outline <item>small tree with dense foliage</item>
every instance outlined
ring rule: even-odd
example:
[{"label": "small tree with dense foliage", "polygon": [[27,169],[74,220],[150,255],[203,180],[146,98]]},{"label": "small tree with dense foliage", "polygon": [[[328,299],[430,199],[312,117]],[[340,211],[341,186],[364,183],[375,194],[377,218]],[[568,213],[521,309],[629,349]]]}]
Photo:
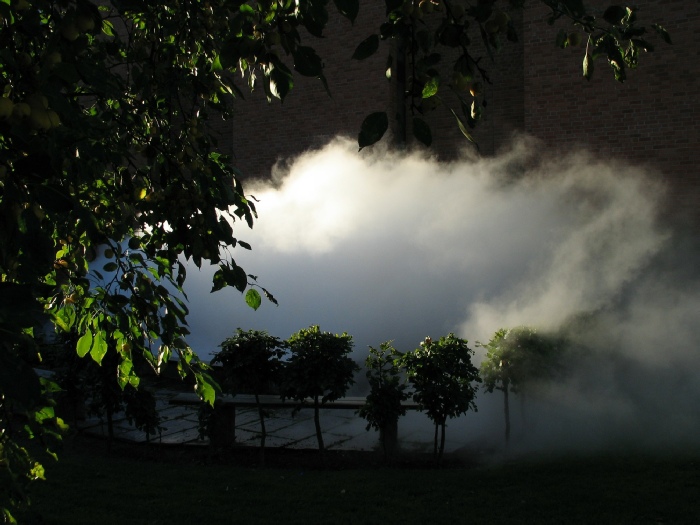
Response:
[{"label": "small tree with dense foliage", "polygon": [[380,437],[385,457],[389,457],[393,452],[396,445],[396,435],[398,418],[406,414],[406,408],[401,404],[411,396],[406,390],[407,386],[401,379],[400,359],[403,355],[392,346],[391,341],[387,341],[380,344],[380,349],[369,346],[369,354],[365,361],[366,373],[370,388],[365,404],[357,413],[367,421],[367,431],[372,427],[380,431]]},{"label": "small tree with dense foliage", "polygon": [[[429,336],[421,343],[419,348],[404,355],[402,362],[407,374],[407,379],[414,389],[413,398],[435,424],[434,455],[439,466],[444,452],[446,422],[448,418],[453,418],[466,413],[469,410],[477,410],[474,400],[478,388],[473,384],[481,382],[477,368],[471,362],[473,351],[468,346],[467,342],[451,333],[434,342]],[[438,428],[442,430],[438,449]]]},{"label": "small tree with dense foliage", "polygon": [[252,393],[255,397],[261,428],[261,461],[264,465],[264,455],[266,436],[265,413],[260,403],[260,394],[269,393],[278,387],[280,379],[281,361],[286,352],[286,344],[278,338],[270,335],[265,331],[252,330],[246,331],[238,328],[235,335],[223,341],[220,346],[222,350],[213,356],[212,365],[221,364],[222,368],[220,376],[222,391],[229,394],[246,393]]},{"label": "small tree with dense foliage", "polygon": [[291,356],[284,369],[283,388],[282,392],[283,398],[291,398],[303,403],[307,397],[313,399],[315,428],[320,452],[323,454],[325,449],[320,424],[319,408],[327,402],[336,400],[344,396],[348,389],[354,382],[354,373],[360,369],[349,356],[353,346],[352,337],[346,333],[336,334],[321,331],[319,326],[315,325],[292,334],[288,340]]},{"label": "small tree with dense foliage", "polygon": [[504,397],[505,439],[507,444],[510,439],[511,429],[509,399],[509,392],[523,394],[536,383],[552,380],[563,372],[562,353],[563,341],[553,336],[541,334],[531,327],[517,327],[512,329],[498,329],[488,344],[479,344],[488,351],[481,365],[480,373],[484,383],[485,390],[490,393],[496,390],[502,390]]}]

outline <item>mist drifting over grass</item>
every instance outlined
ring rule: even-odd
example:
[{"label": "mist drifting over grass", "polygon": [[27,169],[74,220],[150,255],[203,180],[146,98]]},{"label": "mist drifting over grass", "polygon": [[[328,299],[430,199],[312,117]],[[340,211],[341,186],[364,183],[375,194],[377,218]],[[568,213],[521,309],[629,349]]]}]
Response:
[{"label": "mist drifting over grass", "polygon": [[[535,144],[523,139],[497,158],[440,163],[425,155],[375,150],[358,154],[354,142],[339,138],[320,150],[309,152],[278,167],[271,182],[248,185],[246,192],[258,198],[259,219],[252,231],[240,225],[236,235],[253,245],[253,251],[235,250],[236,261],[275,295],[280,307],[264,301],[257,313],[248,308],[235,290],[209,294],[213,270],[190,271],[187,288],[192,312],[190,344],[204,357],[237,328],[263,329],[283,339],[308,325],[319,324],[324,331],[347,332],[354,336],[356,361],[363,362],[368,347],[391,339],[400,351],[412,350],[427,334],[435,338],[453,331],[471,342],[487,341],[497,328],[531,324],[541,330],[565,330],[573,342],[566,379],[541,388],[526,401],[524,416],[514,402],[515,443],[530,448],[552,448],[687,444],[699,443],[700,287],[696,263],[676,233],[657,219],[663,188],[655,176],[635,167],[604,161],[584,152],[555,159],[543,157]],[[501,393],[478,397],[479,412],[452,424],[447,439],[463,430],[477,439],[502,439]]]}]

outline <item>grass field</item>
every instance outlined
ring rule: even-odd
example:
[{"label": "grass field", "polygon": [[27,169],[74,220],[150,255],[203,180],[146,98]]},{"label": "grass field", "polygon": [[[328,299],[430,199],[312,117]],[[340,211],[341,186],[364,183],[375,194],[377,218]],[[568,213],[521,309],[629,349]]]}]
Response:
[{"label": "grass field", "polygon": [[273,453],[268,469],[255,467],[255,460],[209,455],[203,450],[171,449],[166,453],[156,447],[118,445],[108,452],[105,443],[78,437],[67,445],[60,462],[49,467],[48,481],[35,485],[32,514],[24,519],[28,523],[79,525],[192,524],[376,524],[527,523],[546,524],[603,523],[700,524],[700,456],[647,457],[615,455],[536,457],[501,462],[497,464],[468,465],[447,458],[447,467],[436,471],[420,461],[401,461],[389,469],[370,453],[331,460],[331,468],[306,468],[301,455]]}]

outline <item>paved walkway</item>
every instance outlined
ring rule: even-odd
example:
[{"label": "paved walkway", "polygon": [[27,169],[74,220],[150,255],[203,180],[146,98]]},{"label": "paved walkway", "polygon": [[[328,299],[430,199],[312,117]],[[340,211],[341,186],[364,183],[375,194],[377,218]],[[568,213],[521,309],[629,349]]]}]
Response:
[{"label": "paved walkway", "polygon": [[[378,432],[366,429],[366,421],[355,414],[353,410],[333,410],[321,410],[320,418],[326,448],[340,450],[372,450],[379,447]],[[196,407],[173,405],[169,402],[178,392],[162,390],[156,393],[156,406],[161,419],[161,432],[150,436],[150,443],[183,444],[197,446],[207,445],[209,441],[200,439],[198,432],[198,416]],[[266,446],[272,447],[304,449],[318,448],[313,420],[313,410],[304,409],[292,415],[289,408],[270,411],[270,416],[266,421],[267,437]],[[432,451],[433,426],[424,414],[410,413],[399,421],[399,438],[403,449],[413,451]],[[238,409],[236,417],[236,443],[243,445],[257,446],[259,442],[259,421],[256,409]],[[114,415],[113,424],[115,439],[138,442],[146,442],[146,434],[129,424],[124,413]],[[95,435],[107,436],[107,421],[94,417],[79,423],[78,427],[84,432]],[[446,452],[457,448],[462,444],[447,442]]]}]

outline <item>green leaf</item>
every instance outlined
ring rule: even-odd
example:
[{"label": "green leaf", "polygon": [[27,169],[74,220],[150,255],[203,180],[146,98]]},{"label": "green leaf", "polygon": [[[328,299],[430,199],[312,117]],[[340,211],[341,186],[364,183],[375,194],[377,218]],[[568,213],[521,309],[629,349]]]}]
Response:
[{"label": "green leaf", "polygon": [[336,7],[341,14],[347,18],[348,18],[353,24],[359,12],[359,0],[334,0]]},{"label": "green leaf", "polygon": [[422,98],[429,98],[435,96],[438,92],[440,81],[440,76],[433,76],[424,86],[422,92]]},{"label": "green leaf", "polygon": [[54,320],[60,329],[68,333],[75,323],[76,319],[76,313],[75,308],[71,305],[69,305],[57,311]]},{"label": "green leaf", "polygon": [[113,262],[108,262],[110,263],[105,264],[103,268],[104,272],[112,272],[117,271],[118,267],[117,263]]},{"label": "green leaf", "polygon": [[426,146],[430,147],[432,143],[432,135],[431,130],[428,124],[422,119],[418,117],[413,117],[413,134],[417,140],[418,140]]},{"label": "green leaf", "polygon": [[115,36],[115,30],[113,25],[109,20],[103,19],[102,24],[102,32],[105,34],[109,36]]},{"label": "green leaf", "polygon": [[450,109],[452,113],[457,121],[458,127],[464,136],[478,147],[478,145],[473,137],[466,127],[461,119],[454,110]]},{"label": "green leaf", "polygon": [[671,38],[669,34],[666,30],[665,28],[658,24],[651,24],[651,26],[661,37],[667,44],[672,44],[672,42]]},{"label": "green leaf", "polygon": [[104,331],[98,331],[93,339],[93,343],[92,348],[90,351],[90,355],[96,363],[101,364],[102,360],[106,354],[108,349],[107,343],[105,339],[105,335]]},{"label": "green leaf", "polygon": [[360,43],[355,50],[351,58],[358,60],[363,60],[371,56],[378,50],[379,46],[379,35],[373,34]]},{"label": "green leaf", "polygon": [[612,5],[607,8],[604,13],[603,17],[605,21],[612,25],[617,25],[621,24],[623,18],[627,16],[627,11],[624,7],[616,5]]},{"label": "green leaf", "polygon": [[247,286],[247,276],[243,268],[232,263],[232,267],[229,272],[225,272],[227,279],[227,284],[233,286],[241,292],[243,292]]},{"label": "green leaf", "polygon": [[323,65],[321,59],[316,53],[313,48],[304,46],[298,46],[293,52],[295,70],[304,76],[315,77],[322,75]]},{"label": "green leaf", "polygon": [[642,50],[646,52],[650,52],[654,51],[654,46],[645,40],[643,39],[631,39],[632,43],[637,47],[642,49]]},{"label": "green leaf", "polygon": [[248,306],[256,310],[260,307],[261,303],[261,297],[258,291],[252,288],[247,291],[245,296],[245,300]]},{"label": "green leaf", "polygon": [[216,391],[213,379],[208,374],[202,373],[196,373],[195,376],[196,383],[195,384],[195,391],[203,401],[213,407],[216,396]]},{"label": "green leaf", "polygon": [[293,79],[291,73],[286,67],[276,61],[267,71],[266,74],[269,87],[269,94],[283,101],[286,96],[293,87]]},{"label": "green leaf", "polygon": [[263,288],[262,289],[262,290],[266,298],[271,302],[277,306],[278,306],[278,302],[276,299],[267,289]]},{"label": "green leaf", "polygon": [[159,374],[163,372],[169,361],[171,356],[171,348],[167,345],[161,345],[158,350],[157,367],[157,373]]},{"label": "green leaf", "polygon": [[564,29],[560,29],[556,37],[555,44],[558,47],[563,49],[563,48],[567,47],[568,43],[568,34]]},{"label": "green leaf", "polygon": [[212,278],[213,286],[210,292],[212,293],[219,290],[223,289],[227,285],[226,280],[224,274],[224,270],[220,267],[215,273]]},{"label": "green leaf", "polygon": [[594,66],[592,58],[588,52],[584,55],[583,64],[583,76],[588,80],[590,80],[593,74]]},{"label": "green leaf", "polygon": [[477,121],[481,119],[482,110],[482,106],[476,101],[478,100],[473,100],[471,106],[469,116],[473,121]]},{"label": "green leaf", "polygon": [[365,118],[361,126],[361,130],[358,137],[358,141],[359,149],[362,150],[363,148],[374,144],[380,140],[386,132],[388,128],[388,117],[386,112],[375,112]]},{"label": "green leaf", "polygon": [[256,15],[255,14],[255,10],[249,5],[245,3],[241,5],[239,9],[241,13],[252,16]]},{"label": "green leaf", "polygon": [[77,353],[81,358],[86,356],[90,351],[92,347],[93,342],[93,338],[92,333],[89,331],[80,337],[77,343],[76,349]]},{"label": "green leaf", "polygon": [[131,359],[123,359],[119,365],[118,382],[121,389],[123,390],[128,383],[131,375],[132,375],[133,363]]}]

